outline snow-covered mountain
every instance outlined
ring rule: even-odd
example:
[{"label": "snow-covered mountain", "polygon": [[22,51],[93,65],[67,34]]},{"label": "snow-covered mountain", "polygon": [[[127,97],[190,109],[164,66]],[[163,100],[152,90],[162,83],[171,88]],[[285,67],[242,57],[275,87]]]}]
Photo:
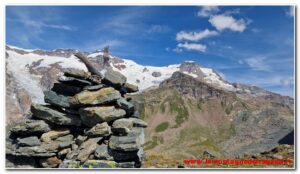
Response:
[{"label": "snow-covered mountain", "polygon": [[[31,101],[37,103],[44,103],[44,96],[43,91],[50,89],[63,70],[69,68],[87,70],[84,64],[73,55],[79,51],[75,49],[56,49],[52,51],[22,49],[14,46],[6,46],[6,102],[10,105],[15,105],[15,108],[20,108],[17,114],[15,110],[10,112],[15,115],[24,115],[28,112]],[[110,67],[126,76],[129,83],[137,85],[141,91],[158,87],[161,82],[171,77],[173,73],[178,71],[188,75],[198,80],[220,89],[227,91],[235,92],[239,95],[250,95],[254,96],[258,94],[261,96],[266,96],[270,95],[274,97],[273,93],[267,91],[260,88],[257,89],[247,85],[236,84],[232,84],[226,81],[217,73],[213,69],[202,67],[191,61],[186,61],[180,64],[158,67],[141,65],[131,60],[116,57],[111,55],[110,58],[108,67],[104,65],[103,53],[100,50],[92,53],[83,52],[94,65],[99,70]],[[286,100],[290,103],[290,98]],[[255,92],[259,89],[259,93]]]},{"label": "snow-covered mountain", "polygon": [[[19,84],[22,87],[29,92],[32,97],[34,102],[43,102],[43,87],[39,80],[43,75],[36,72],[33,70],[40,71],[43,69],[50,69],[54,66],[59,66],[59,68],[71,68],[87,70],[84,64],[72,54],[78,52],[78,50],[68,49],[57,49],[52,51],[32,50],[23,49],[12,46],[7,46],[7,69],[13,76]],[[111,56],[110,65],[113,69],[120,72],[127,77],[129,83],[137,85],[141,91],[152,87],[156,87],[164,80],[171,77],[174,72],[179,71],[198,79],[203,80],[208,83],[221,88],[232,91],[236,90],[233,85],[223,80],[221,76],[216,73],[213,69],[201,67],[194,62],[188,61],[184,62],[181,64],[177,64],[159,67],[153,66],[146,66],[138,64],[132,60],[119,58],[117,57]],[[89,59],[96,63],[101,64],[102,52],[96,52],[92,53],[86,53]],[[37,89],[33,91],[29,89]]]}]

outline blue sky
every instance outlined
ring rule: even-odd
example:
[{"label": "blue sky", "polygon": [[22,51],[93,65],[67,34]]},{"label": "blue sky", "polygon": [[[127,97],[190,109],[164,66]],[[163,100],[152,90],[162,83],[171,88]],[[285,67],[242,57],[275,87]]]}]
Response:
[{"label": "blue sky", "polygon": [[131,59],[141,64],[159,66],[180,63],[185,60],[192,60],[205,67],[213,68],[229,81],[255,85],[285,95],[294,96],[294,12],[292,7],[285,6],[154,6],[6,6],[6,40],[7,44],[29,49],[41,49],[50,50],[58,48],[73,48],[85,51],[94,51],[102,48],[106,45],[110,45],[112,54],[124,58]]}]

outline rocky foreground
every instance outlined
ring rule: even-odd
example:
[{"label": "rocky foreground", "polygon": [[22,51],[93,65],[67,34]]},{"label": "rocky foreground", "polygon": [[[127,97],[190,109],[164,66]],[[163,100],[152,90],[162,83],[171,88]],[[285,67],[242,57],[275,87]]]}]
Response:
[{"label": "rocky foreground", "polygon": [[9,168],[109,168],[141,168],[143,157],[144,129],[148,124],[139,118],[139,107],[138,103],[122,97],[119,91],[122,85],[129,92],[137,92],[138,88],[136,86],[126,83],[126,77],[119,73],[112,70],[108,70],[103,77],[80,70],[68,69],[58,80],[50,91],[46,91],[44,100],[47,104],[43,105],[37,104],[31,104],[31,110],[32,116],[26,120],[11,127],[8,131],[8,135],[6,143],[6,166]]}]

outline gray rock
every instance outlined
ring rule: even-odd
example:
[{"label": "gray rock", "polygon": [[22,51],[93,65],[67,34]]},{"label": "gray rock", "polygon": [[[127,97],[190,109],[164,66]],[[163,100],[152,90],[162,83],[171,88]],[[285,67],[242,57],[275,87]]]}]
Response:
[{"label": "gray rock", "polygon": [[80,166],[80,161],[70,160],[64,160],[61,164],[60,162],[59,168],[79,168]]},{"label": "gray rock", "polygon": [[103,122],[105,123],[101,123],[101,124],[99,123],[95,125],[95,126],[90,129],[86,131],[85,130],[85,135],[89,136],[90,137],[102,137],[107,136],[111,134],[111,129],[109,125],[108,126],[107,122]]},{"label": "gray rock", "polygon": [[40,165],[44,167],[45,168],[54,168],[59,166],[59,165],[62,161],[55,156],[56,157],[43,158],[39,160]]},{"label": "gray rock", "polygon": [[138,151],[141,146],[140,142],[139,137],[133,134],[129,134],[125,136],[111,136],[109,144],[110,149],[121,151]]},{"label": "gray rock", "polygon": [[81,119],[83,123],[84,124],[89,127],[93,127],[94,126],[98,123],[108,122],[113,121],[120,118],[124,117],[126,113],[125,111],[121,109],[117,109],[113,106],[101,106],[97,107],[93,107],[81,108],[79,111]]},{"label": "gray rock", "polygon": [[7,149],[6,154],[11,155],[17,156],[34,157],[48,157],[55,156],[57,151],[56,149],[52,149],[47,146],[46,146],[40,145],[42,146],[34,146],[30,147],[26,146],[27,147],[21,147],[17,149],[12,149],[8,151]]},{"label": "gray rock", "polygon": [[117,103],[118,107],[119,107],[125,110],[126,111],[126,115],[129,116],[133,114],[134,110],[134,105],[126,100],[127,99],[121,98],[117,100]]},{"label": "gray rock", "polygon": [[90,91],[95,91],[103,88],[106,86],[104,84],[100,84],[98,85],[90,86],[86,86],[82,89]]},{"label": "gray rock", "polygon": [[138,86],[132,84],[126,83],[125,82],[125,86],[126,88],[128,93],[132,93],[137,92],[139,91]]},{"label": "gray rock", "polygon": [[67,68],[69,69],[65,69],[64,71],[64,75],[68,77],[72,77],[76,78],[85,79],[91,75],[91,73],[89,72],[84,71],[84,70],[75,69],[71,68],[73,69]]},{"label": "gray rock", "polygon": [[117,135],[125,135],[129,133],[133,126],[133,122],[130,119],[124,118],[116,120],[115,120],[112,125],[112,132]]},{"label": "gray rock", "polygon": [[117,162],[117,167],[120,168],[134,168],[135,166],[135,162],[119,162],[118,164]]},{"label": "gray rock", "polygon": [[87,136],[78,135],[78,136],[75,141],[75,142],[79,147],[87,138]]},{"label": "gray rock", "polygon": [[26,119],[25,121],[20,123],[16,125],[10,129],[11,133],[19,135],[27,135],[37,133],[42,133],[47,132],[51,130],[49,126],[45,121],[41,120],[32,120]]},{"label": "gray rock", "polygon": [[34,136],[30,136],[32,137],[20,138],[16,139],[18,140],[18,145],[21,146],[39,146],[41,143],[39,139],[37,138],[39,137]]},{"label": "gray rock", "polygon": [[71,98],[66,96],[60,95],[56,93],[53,91],[45,91],[44,94],[44,101],[47,103],[57,106],[65,108],[67,108],[71,107],[70,102]]},{"label": "gray rock", "polygon": [[148,125],[146,122],[138,118],[131,118],[133,117],[129,118],[128,119],[133,122],[133,126],[136,127],[141,127],[146,128]]},{"label": "gray rock", "polygon": [[104,144],[100,144],[102,145],[97,145],[97,147],[94,154],[97,159],[109,160],[113,160],[113,157],[108,154],[108,146]]},{"label": "gray rock", "polygon": [[156,71],[155,70],[152,74],[153,77],[160,77],[161,75],[161,73]]},{"label": "gray rock", "polygon": [[118,72],[111,69],[108,69],[105,74],[105,76],[103,80],[103,84],[104,83],[108,85],[111,85],[115,87],[120,87],[121,85],[126,83],[127,79],[125,76]]},{"label": "gray rock", "polygon": [[86,80],[81,79],[72,77],[60,76],[62,77],[59,77],[58,81],[65,84],[78,87],[82,87],[92,85],[92,83]]},{"label": "gray rock", "polygon": [[79,93],[74,96],[74,105],[93,105],[110,103],[115,101],[122,97],[121,96],[119,92],[113,88],[109,87],[106,88],[103,88],[99,90],[95,91],[88,91],[86,90]]},{"label": "gray rock", "polygon": [[46,133],[42,134],[41,139],[44,142],[48,142],[52,141],[52,140],[62,136],[64,136],[70,133],[70,130],[68,129],[59,129],[55,130],[52,130]]},{"label": "gray rock", "polygon": [[289,122],[281,117],[277,110],[269,108],[269,109],[260,110],[256,111],[242,111],[238,113],[234,118],[233,122],[235,133],[234,135],[224,142],[220,144],[221,149],[223,154],[227,156],[232,157],[240,156],[246,154],[257,154],[263,152],[270,151],[277,146],[279,141],[293,130],[293,125]]},{"label": "gray rock", "polygon": [[58,125],[74,125],[79,126],[81,125],[81,121],[78,116],[74,115],[70,115],[65,113],[60,112],[51,108],[50,107],[36,104],[32,104],[31,108],[31,112],[32,112],[34,117],[49,121],[50,122],[51,122]]},{"label": "gray rock", "polygon": [[99,138],[91,138],[89,139],[82,144],[79,149],[80,149],[79,153],[78,154],[77,159],[82,162],[85,162],[87,160],[90,155],[90,154],[94,153],[97,147],[97,143],[99,140]]},{"label": "gray rock", "polygon": [[70,148],[64,148],[66,149],[62,149],[62,150],[58,152],[58,157],[61,158],[62,158],[66,155],[72,151],[72,149]]}]

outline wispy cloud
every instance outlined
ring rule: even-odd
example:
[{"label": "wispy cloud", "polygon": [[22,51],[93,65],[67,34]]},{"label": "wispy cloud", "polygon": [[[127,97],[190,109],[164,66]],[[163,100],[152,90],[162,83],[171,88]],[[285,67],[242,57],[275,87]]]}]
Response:
[{"label": "wispy cloud", "polygon": [[234,17],[227,15],[215,15],[210,18],[209,21],[213,27],[214,26],[217,30],[222,31],[228,29],[232,31],[239,32],[243,32],[246,28],[247,24],[246,20],[242,19],[235,19]]},{"label": "wispy cloud", "polygon": [[209,37],[218,35],[218,32],[214,31],[211,31],[207,29],[205,29],[205,30],[197,32],[190,32],[182,31],[178,33],[177,32],[176,39],[178,41],[184,40],[191,41],[200,41],[202,39]]},{"label": "wispy cloud", "polygon": [[177,48],[182,48],[188,50],[189,50],[192,51],[190,50],[201,52],[205,52],[206,50],[206,45],[196,43],[192,43],[184,42],[186,43],[181,43],[177,44]]},{"label": "wispy cloud", "polygon": [[146,33],[150,34],[159,33],[166,33],[170,31],[170,28],[166,25],[152,25],[147,31],[146,29]]},{"label": "wispy cloud", "polygon": [[71,26],[67,25],[50,24],[46,23],[47,22],[43,22],[27,19],[13,19],[7,18],[8,21],[12,21],[21,23],[29,27],[35,28],[41,30],[43,29],[41,28],[47,28],[63,30],[71,31],[75,30],[75,28]]},{"label": "wispy cloud", "polygon": [[75,30],[75,27],[66,24],[62,22],[61,14],[58,9],[49,8],[45,8],[31,7],[23,6],[21,7],[7,7],[7,12],[8,14],[6,19],[7,25],[13,26],[10,33],[14,33],[9,36],[15,41],[13,42],[23,47],[39,48],[33,43],[38,41],[39,42],[43,41],[43,37],[40,36],[45,32],[46,29],[60,30],[63,31],[67,31],[67,32]]},{"label": "wispy cloud", "polygon": [[267,57],[253,57],[245,59],[245,63],[250,66],[253,70],[260,71],[271,71],[271,67],[265,62],[266,58]]},{"label": "wispy cloud", "polygon": [[199,17],[208,17],[220,11],[220,9],[216,6],[203,6],[205,7],[201,7],[197,14]]}]

